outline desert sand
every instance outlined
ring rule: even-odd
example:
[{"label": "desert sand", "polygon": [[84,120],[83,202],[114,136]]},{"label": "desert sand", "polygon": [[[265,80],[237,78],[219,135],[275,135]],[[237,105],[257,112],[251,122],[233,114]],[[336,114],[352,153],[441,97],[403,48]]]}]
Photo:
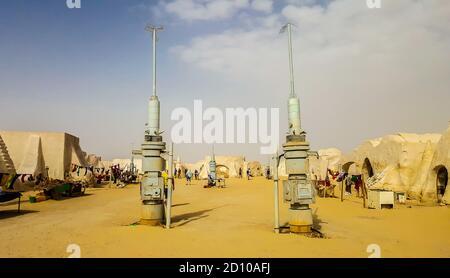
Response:
[{"label": "desert sand", "polygon": [[[399,205],[393,210],[370,210],[362,208],[362,200],[355,197],[347,197],[343,203],[337,198],[318,199],[313,207],[316,217],[316,226],[327,238],[311,238],[294,234],[275,234],[272,229],[273,223],[273,182],[260,177],[251,181],[236,179],[227,179],[227,188],[203,189],[203,181],[194,181],[193,186],[184,186],[184,180],[177,180],[173,208],[173,227],[170,231],[160,227],[135,225],[140,215],[139,185],[130,185],[123,189],[109,188],[88,188],[86,196],[58,201],[51,200],[34,204],[23,202],[21,215],[17,214],[16,202],[0,205],[0,229],[3,239],[0,243],[0,257],[69,257],[66,249],[69,244],[78,244],[81,249],[81,257],[284,257],[349,257],[366,258],[370,255],[366,250],[369,244],[379,244],[382,257],[450,257],[450,208],[445,206],[424,207],[412,204]],[[281,204],[281,221],[287,222],[287,206]]]}]

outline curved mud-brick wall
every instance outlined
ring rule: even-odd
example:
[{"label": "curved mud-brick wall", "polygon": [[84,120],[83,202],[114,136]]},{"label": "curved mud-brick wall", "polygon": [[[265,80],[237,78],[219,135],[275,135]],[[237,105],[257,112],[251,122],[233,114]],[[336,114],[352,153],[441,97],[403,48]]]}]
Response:
[{"label": "curved mud-brick wall", "polygon": [[[350,154],[346,156],[341,160],[341,164],[344,165],[353,162],[355,166],[367,179],[368,173],[365,161],[369,161],[375,175],[384,171],[386,175],[375,187],[400,192],[405,192],[409,193],[409,198],[421,200],[426,200],[430,198],[429,193],[423,194],[430,185],[430,179],[429,174],[432,157],[436,156],[437,152],[442,153],[442,150],[437,150],[436,145],[442,136],[438,134],[426,134],[422,135],[401,133],[396,135],[390,135],[373,140],[366,141]],[[430,188],[430,192],[436,193],[436,188]]]},{"label": "curved mud-brick wall", "polygon": [[422,160],[417,170],[416,178],[413,184],[407,192],[409,198],[418,200],[422,199],[422,192],[426,186],[429,173],[434,155],[435,149],[430,141],[426,145],[424,151],[422,155]]},{"label": "curved mud-brick wall", "polygon": [[[239,173],[239,168],[243,169],[242,170],[243,176],[245,176],[247,162],[245,162],[245,158],[240,156],[215,156],[216,165],[221,166],[227,170],[227,175],[231,178],[238,177]],[[209,171],[209,163],[211,159],[211,156],[206,156],[205,159],[192,164],[186,163],[182,163],[182,167],[191,170],[194,174],[196,168],[199,172],[199,177],[202,179],[206,179]]]},{"label": "curved mud-brick wall", "polygon": [[[437,202],[437,170],[441,167],[445,167],[450,172],[450,126],[444,133],[435,148],[435,152],[434,152],[430,167],[428,171],[427,180],[426,185],[422,189],[422,200],[426,202]],[[441,201],[446,204],[450,204],[450,187],[447,186],[445,193]]]}]

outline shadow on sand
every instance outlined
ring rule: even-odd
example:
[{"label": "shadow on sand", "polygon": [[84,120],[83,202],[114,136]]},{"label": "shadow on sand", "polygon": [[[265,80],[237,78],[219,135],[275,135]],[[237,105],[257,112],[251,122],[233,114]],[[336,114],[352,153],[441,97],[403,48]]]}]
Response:
[{"label": "shadow on sand", "polygon": [[190,203],[189,203],[181,203],[179,204],[175,204],[171,206],[173,207],[183,206],[190,205]]},{"label": "shadow on sand", "polygon": [[36,213],[39,211],[29,210],[20,210],[20,212],[17,211],[17,209],[10,209],[12,210],[8,210],[0,211],[0,220],[26,215],[27,214]]},{"label": "shadow on sand", "polygon": [[183,226],[193,221],[201,219],[210,216],[205,213],[207,213],[216,209],[217,208],[213,208],[213,209],[202,210],[200,211],[194,212],[178,215],[172,217],[172,223],[175,224],[174,227],[178,227]]},{"label": "shadow on sand", "polygon": [[313,212],[313,227],[311,227],[315,230],[320,231],[322,227],[321,223],[322,224],[324,223],[327,224],[327,222],[323,222],[319,217],[317,213],[318,209],[317,207]]},{"label": "shadow on sand", "polygon": [[79,198],[88,197],[93,195],[95,194],[89,193],[84,193],[83,195],[67,196],[61,196],[60,199],[48,199],[47,201],[51,200],[59,202],[61,201],[75,199]]},{"label": "shadow on sand", "polygon": [[[211,209],[207,209],[194,212],[176,215],[172,216],[171,218],[171,222],[172,228],[179,227],[183,226],[193,221],[195,221],[209,216],[207,213],[217,209],[220,208],[227,206],[228,205],[225,205],[217,207]],[[124,225],[127,226],[132,226],[141,225],[141,221],[137,221],[130,224]],[[173,207],[189,205],[191,203],[179,203],[181,204],[176,204],[171,207]],[[161,223],[162,226],[164,226],[164,223]]]}]

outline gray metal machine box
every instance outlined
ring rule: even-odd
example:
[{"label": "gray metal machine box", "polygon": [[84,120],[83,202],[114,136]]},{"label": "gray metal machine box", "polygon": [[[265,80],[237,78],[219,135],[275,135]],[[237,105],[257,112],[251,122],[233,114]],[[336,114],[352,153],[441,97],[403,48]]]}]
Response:
[{"label": "gray metal machine box", "polygon": [[284,201],[293,204],[313,204],[315,200],[314,199],[315,197],[314,190],[311,184],[305,180],[283,180],[284,197]]},{"label": "gray metal machine box", "polygon": [[156,177],[144,176],[141,182],[141,196],[142,200],[163,200],[164,198],[164,182],[162,177]]}]

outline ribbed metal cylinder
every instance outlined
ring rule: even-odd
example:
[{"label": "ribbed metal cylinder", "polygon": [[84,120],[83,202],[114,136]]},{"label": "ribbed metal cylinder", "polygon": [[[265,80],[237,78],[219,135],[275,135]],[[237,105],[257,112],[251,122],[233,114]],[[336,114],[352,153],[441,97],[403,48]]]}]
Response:
[{"label": "ribbed metal cylinder", "polygon": [[152,96],[149,101],[148,112],[148,126],[149,134],[153,136],[154,135],[159,135],[160,129],[160,104],[159,100],[157,96]]},{"label": "ribbed metal cylinder", "polygon": [[142,145],[142,169],[144,173],[149,172],[160,172],[165,170],[165,160],[161,156],[161,152],[165,151],[165,142],[147,142]]},{"label": "ribbed metal cylinder", "polygon": [[293,97],[295,98],[290,98],[288,104],[288,111],[290,134],[295,135],[300,135],[302,131],[301,125],[300,114],[300,103],[298,97]]}]

